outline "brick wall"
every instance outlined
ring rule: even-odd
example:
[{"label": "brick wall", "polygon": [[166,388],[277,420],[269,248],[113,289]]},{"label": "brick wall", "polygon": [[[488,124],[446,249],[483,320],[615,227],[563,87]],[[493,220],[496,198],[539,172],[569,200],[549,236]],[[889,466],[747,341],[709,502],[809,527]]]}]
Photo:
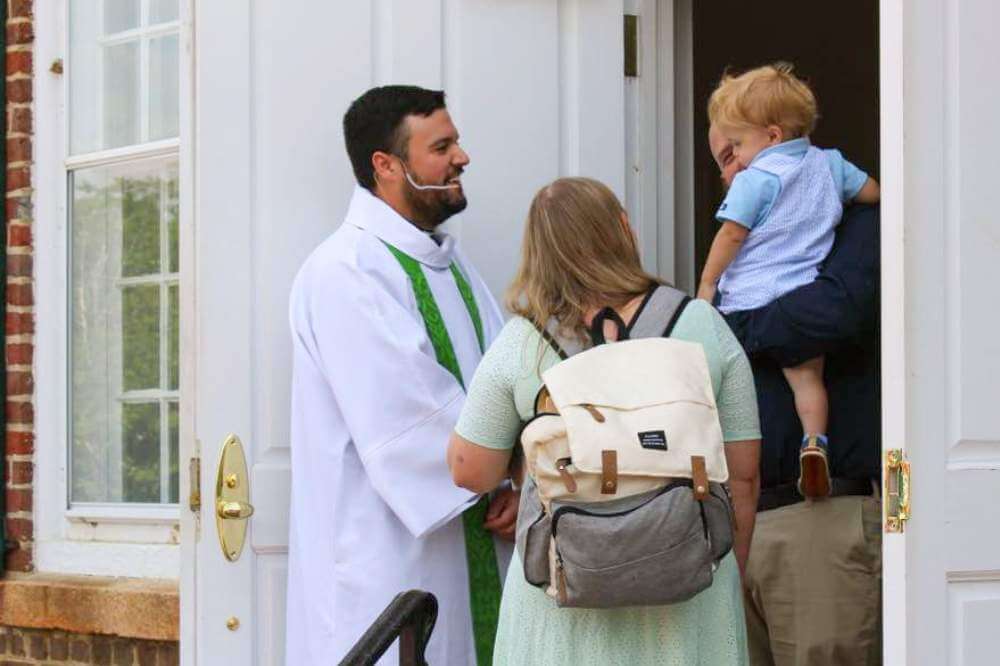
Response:
[{"label": "brick wall", "polygon": [[6,199],[7,301],[5,353],[7,365],[6,394],[6,520],[7,540],[17,545],[6,556],[6,569],[16,571],[30,571],[33,567],[32,549],[33,531],[32,494],[33,468],[33,344],[34,310],[32,272],[33,265],[31,180],[32,158],[32,121],[33,29],[32,0],[8,0],[8,15],[6,23],[6,132],[7,168]]},{"label": "brick wall", "polygon": [[120,666],[173,666],[179,663],[177,643],[76,634],[47,630],[34,630],[11,628],[0,628],[0,663],[11,666],[42,664]]}]

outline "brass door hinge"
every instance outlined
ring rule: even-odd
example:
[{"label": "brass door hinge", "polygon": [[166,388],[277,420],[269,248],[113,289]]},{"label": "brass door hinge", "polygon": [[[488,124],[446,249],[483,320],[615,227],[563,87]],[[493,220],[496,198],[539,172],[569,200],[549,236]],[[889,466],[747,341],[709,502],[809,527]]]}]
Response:
[{"label": "brass door hinge", "polygon": [[624,14],[624,75],[627,77],[638,77],[638,15]]},{"label": "brass door hinge", "polygon": [[884,483],[885,529],[886,533],[903,533],[906,521],[911,517],[910,496],[910,463],[906,460],[902,449],[889,449],[885,455]]},{"label": "brass door hinge", "polygon": [[195,513],[199,513],[201,506],[200,479],[200,469],[201,462],[200,457],[192,457],[189,462],[189,481],[190,485],[189,502],[189,509]]}]

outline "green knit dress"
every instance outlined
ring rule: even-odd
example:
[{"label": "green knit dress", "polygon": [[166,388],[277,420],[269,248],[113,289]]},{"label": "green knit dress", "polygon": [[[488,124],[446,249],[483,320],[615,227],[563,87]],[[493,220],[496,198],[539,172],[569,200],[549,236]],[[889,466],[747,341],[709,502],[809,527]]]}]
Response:
[{"label": "green knit dress", "polygon": [[[559,609],[551,598],[525,581],[518,557],[512,559],[505,581],[493,664],[519,666],[529,664],[549,665],[666,664],[680,666],[732,666],[748,664],[743,605],[738,569],[732,552],[723,559],[710,587],[689,601],[668,606],[609,609]],[[531,417],[534,399],[541,384],[539,373],[559,360],[528,321],[516,317],[509,321],[482,360],[471,384],[456,431],[467,440],[489,448],[504,449],[513,447],[522,422]],[[760,432],[752,373],[743,351],[720,315],[704,301],[692,301],[679,318],[671,337],[703,344],[707,357],[725,442],[760,438]]]}]

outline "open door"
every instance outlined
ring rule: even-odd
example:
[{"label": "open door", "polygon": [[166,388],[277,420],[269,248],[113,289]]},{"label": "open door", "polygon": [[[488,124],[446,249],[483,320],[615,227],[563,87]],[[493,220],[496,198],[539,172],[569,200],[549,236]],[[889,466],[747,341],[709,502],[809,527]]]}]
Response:
[{"label": "open door", "polygon": [[[447,90],[449,107],[472,161],[463,180],[471,206],[450,226],[497,296],[502,293],[516,266],[523,219],[535,190],[560,175],[585,174],[603,180],[624,199],[626,175],[622,2],[469,0],[381,0],[350,2],[212,0],[194,3],[188,23],[194,66],[191,110],[182,135],[187,156],[186,243],[181,243],[186,280],[182,342],[186,350],[183,419],[188,451],[196,441],[200,450],[192,469],[200,478],[201,511],[185,517],[182,648],[184,664],[283,664],[289,475],[290,344],[286,301],[293,276],[308,253],[341,223],[354,184],[341,133],[341,119],[350,102],[373,84],[409,83]],[[218,487],[225,496],[220,525],[248,527],[242,550],[237,536],[224,550],[217,533]],[[235,462],[219,476],[220,451],[232,435],[240,439],[248,471]],[[336,520],[317,507],[316,520]]]},{"label": "open door", "polygon": [[881,0],[881,54],[883,439],[886,449],[902,449],[911,466],[911,516],[901,532],[884,535],[884,627],[885,664],[979,666],[998,663],[996,639],[1000,621],[1000,414],[997,404],[1000,369],[1000,312],[996,288],[1000,261],[1000,229],[992,195],[996,190],[995,156],[1000,150],[1000,127],[993,120],[1000,105],[1000,88],[997,84],[995,27],[1000,24],[1000,6],[992,0]]}]

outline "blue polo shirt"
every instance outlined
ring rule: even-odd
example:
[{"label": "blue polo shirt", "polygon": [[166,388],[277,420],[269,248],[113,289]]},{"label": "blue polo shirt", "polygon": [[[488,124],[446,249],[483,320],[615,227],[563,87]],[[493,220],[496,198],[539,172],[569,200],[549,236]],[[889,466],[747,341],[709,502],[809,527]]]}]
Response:
[{"label": "blue polo shirt", "polygon": [[[804,157],[810,145],[808,138],[799,138],[775,145],[761,151],[746,169],[736,175],[726,196],[716,213],[717,220],[735,222],[751,230],[763,223],[782,188],[778,175],[754,167],[754,163],[766,156],[774,153],[800,159]],[[824,149],[834,181],[836,190],[845,204],[855,198],[867,180],[867,174],[845,159],[838,149]]]}]

